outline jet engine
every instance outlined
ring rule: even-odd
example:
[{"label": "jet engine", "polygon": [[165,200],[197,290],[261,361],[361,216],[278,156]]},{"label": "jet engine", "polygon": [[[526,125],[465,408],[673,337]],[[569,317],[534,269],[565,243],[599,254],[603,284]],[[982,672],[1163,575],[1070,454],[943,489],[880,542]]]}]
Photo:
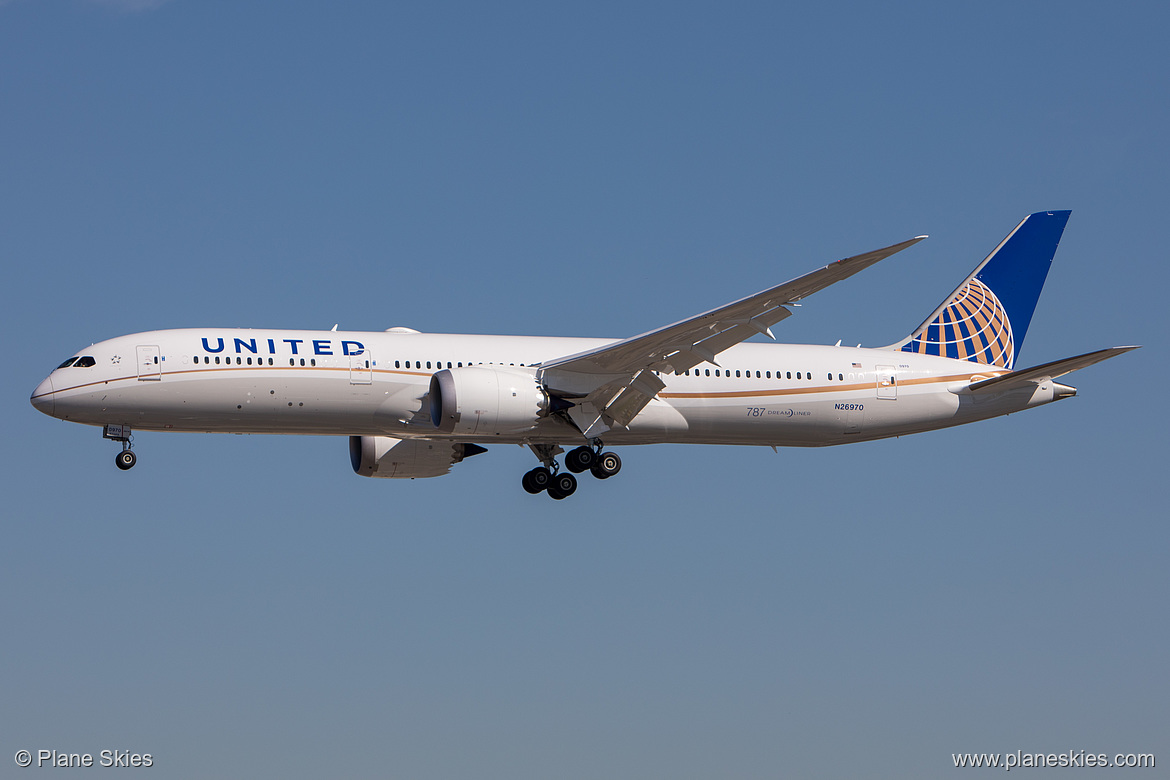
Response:
[{"label": "jet engine", "polygon": [[448,473],[452,465],[466,458],[487,451],[478,445],[439,440],[405,440],[384,436],[350,436],[350,458],[355,473],[364,476],[386,478],[419,478],[439,476]]},{"label": "jet engine", "polygon": [[431,419],[437,429],[445,434],[490,436],[523,434],[534,429],[548,410],[548,398],[537,379],[535,369],[471,366],[438,371],[431,378],[429,395]]}]

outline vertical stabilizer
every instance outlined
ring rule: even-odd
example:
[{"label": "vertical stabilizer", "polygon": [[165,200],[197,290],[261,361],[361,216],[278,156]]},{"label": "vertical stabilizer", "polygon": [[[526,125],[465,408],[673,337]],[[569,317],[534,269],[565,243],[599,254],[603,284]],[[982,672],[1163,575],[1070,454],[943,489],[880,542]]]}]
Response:
[{"label": "vertical stabilizer", "polygon": [[1071,211],[1036,212],[1025,218],[930,316],[906,339],[891,347],[903,351],[942,356],[1012,369],[1024,339],[1059,241]]}]

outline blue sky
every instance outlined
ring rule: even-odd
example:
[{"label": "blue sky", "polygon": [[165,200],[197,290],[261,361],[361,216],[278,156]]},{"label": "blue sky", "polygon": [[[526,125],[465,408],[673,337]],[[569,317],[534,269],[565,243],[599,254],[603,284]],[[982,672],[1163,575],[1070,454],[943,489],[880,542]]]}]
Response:
[{"label": "blue sky", "polygon": [[[12,433],[2,479],[0,763],[20,749],[151,752],[152,776],[629,777],[949,777],[954,752],[1151,752],[1170,764],[1167,594],[1164,423],[1157,392],[1168,383],[1165,241],[1168,11],[1158,3],[811,4],[624,3],[581,5],[14,0],[0,3],[0,258],[4,282],[4,428]],[[138,467],[122,474],[97,430],[50,420],[27,404],[32,387],[62,359],[92,341],[159,327],[236,326],[626,336],[705,310],[841,258],[928,232],[932,239],[808,300],[776,333],[789,342],[888,344],[907,334],[1026,213],[1074,210],[1020,358],[1028,365],[1121,343],[1145,348],[1073,376],[1078,398],[1019,416],[897,440],[811,451],[661,446],[623,449],[623,474],[557,503],[519,489],[531,454],[498,446],[441,479],[396,483],[353,476],[344,439],[140,434]]]}]

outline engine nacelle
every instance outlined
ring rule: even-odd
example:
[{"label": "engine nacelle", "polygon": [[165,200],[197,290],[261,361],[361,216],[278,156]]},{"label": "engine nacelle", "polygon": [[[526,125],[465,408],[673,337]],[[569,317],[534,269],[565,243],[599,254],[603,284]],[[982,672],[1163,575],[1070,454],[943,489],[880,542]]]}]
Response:
[{"label": "engine nacelle", "polygon": [[362,476],[386,478],[421,478],[439,476],[448,473],[452,465],[461,461],[466,457],[485,452],[485,448],[472,444],[466,444],[440,440],[404,440],[383,436],[350,436],[350,457],[354,472]]},{"label": "engine nacelle", "polygon": [[436,428],[443,433],[462,435],[517,435],[533,430],[547,410],[549,400],[536,377],[535,369],[471,366],[438,371],[431,378],[429,395],[431,418]]}]

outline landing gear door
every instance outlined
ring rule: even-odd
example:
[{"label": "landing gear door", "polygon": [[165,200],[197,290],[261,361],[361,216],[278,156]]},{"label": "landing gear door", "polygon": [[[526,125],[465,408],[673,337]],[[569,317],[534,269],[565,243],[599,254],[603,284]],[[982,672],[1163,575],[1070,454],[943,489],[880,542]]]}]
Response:
[{"label": "landing gear door", "polygon": [[160,350],[158,346],[140,346],[136,346],[138,379],[142,381],[156,381],[161,380],[161,361]]},{"label": "landing gear door", "polygon": [[895,367],[890,366],[876,366],[877,382],[877,398],[887,400],[897,400],[897,379]]},{"label": "landing gear door", "polygon": [[349,356],[350,368],[349,372],[350,384],[357,385],[364,385],[372,383],[372,358],[369,350],[363,350],[361,353]]}]

